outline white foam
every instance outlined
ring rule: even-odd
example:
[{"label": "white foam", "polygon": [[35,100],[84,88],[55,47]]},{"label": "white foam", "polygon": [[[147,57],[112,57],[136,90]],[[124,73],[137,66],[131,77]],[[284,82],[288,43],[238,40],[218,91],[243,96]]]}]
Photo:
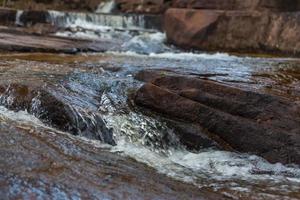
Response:
[{"label": "white foam", "polygon": [[152,33],[146,33],[148,32],[141,34],[134,37],[127,42],[125,42],[122,46],[122,47],[124,51],[129,51],[138,53],[142,54],[161,53],[166,51],[170,49],[164,44],[166,38],[165,34],[160,32]]},{"label": "white foam", "polygon": [[166,52],[165,53],[161,53],[155,54],[157,53],[152,53],[148,56],[158,58],[163,58],[179,60],[198,60],[202,59],[217,60],[226,60],[230,61],[232,60],[239,59],[239,57],[227,54],[228,53],[214,53],[210,54],[206,53],[193,53],[189,52],[185,53],[184,52],[180,53]]},{"label": "white foam", "polygon": [[112,35],[110,34],[100,34],[100,35],[95,33],[95,32],[90,31],[80,32],[78,31],[74,33],[73,32],[65,31],[63,32],[59,32],[55,33],[56,36],[63,37],[68,37],[84,39],[92,40],[107,39],[112,39]]},{"label": "white foam", "polygon": [[24,11],[20,10],[17,10],[15,22],[15,24],[19,26],[23,26],[24,25],[21,21],[20,19],[22,14],[23,14]]},{"label": "white foam", "polygon": [[[166,174],[176,179],[193,183],[201,182],[205,184],[205,182],[211,182],[212,180],[221,181],[239,180],[254,181],[266,180],[279,181],[285,181],[299,183],[300,179],[300,168],[295,168],[287,167],[281,164],[271,164],[259,157],[243,154],[238,154],[231,152],[221,151],[209,149],[199,153],[192,153],[187,151],[177,150],[171,150],[168,156],[153,152],[143,146],[127,142],[123,139],[118,141],[118,145],[111,150],[114,152],[122,152],[126,155],[134,158],[139,161],[147,164],[157,169],[161,173]],[[288,173],[295,178],[290,178],[283,176]],[[254,172],[267,172],[264,174],[257,174]]]},{"label": "white foam", "polygon": [[[200,187],[211,186],[213,183],[215,188],[227,187],[238,181],[245,180],[245,184],[237,183],[235,190],[246,191],[251,191],[252,182],[260,184],[262,182],[272,185],[278,188],[284,185],[294,185],[293,190],[300,189],[299,180],[300,182],[300,168],[296,167],[289,167],[278,163],[272,164],[258,156],[211,149],[204,149],[197,153],[193,153],[186,150],[179,145],[170,146],[166,149],[161,149],[155,146],[147,146],[144,140],[148,135],[165,135],[163,131],[168,131],[164,125],[160,123],[160,128],[156,128],[157,119],[130,113],[126,115],[116,115],[106,116],[107,125],[113,128],[116,135],[117,146],[113,147],[111,151],[120,153],[125,156],[129,156],[154,168],[160,173],[165,174],[175,179],[195,184]],[[153,141],[158,141],[156,137]]]},{"label": "white foam", "polygon": [[145,57],[158,58],[176,60],[220,60],[229,61],[242,59],[236,56],[230,55],[226,53],[214,53],[210,54],[206,53],[177,53],[173,52],[157,53],[151,53],[148,55],[140,54],[136,52],[132,51],[119,52],[107,51],[108,54],[110,54],[122,56],[126,56]]},{"label": "white foam", "polygon": [[115,1],[113,0],[108,0],[110,1],[105,1],[99,4],[97,10],[96,9],[95,13],[111,13],[115,7],[116,5]]},{"label": "white foam", "polygon": [[3,106],[0,106],[0,117],[12,120],[23,123],[32,123],[36,125],[43,126],[43,123],[38,119],[32,115],[28,114],[28,112],[26,111],[20,111],[16,112],[9,110]]},{"label": "white foam", "polygon": [[53,24],[59,27],[69,28],[73,28],[80,27],[85,29],[94,30],[103,30],[104,28],[111,29],[116,28],[120,29],[133,30],[143,30],[145,27],[145,21],[143,15],[131,15],[127,16],[119,15],[104,14],[88,13],[82,13],[70,12],[66,13],[57,11],[48,11],[50,15],[49,21]]}]

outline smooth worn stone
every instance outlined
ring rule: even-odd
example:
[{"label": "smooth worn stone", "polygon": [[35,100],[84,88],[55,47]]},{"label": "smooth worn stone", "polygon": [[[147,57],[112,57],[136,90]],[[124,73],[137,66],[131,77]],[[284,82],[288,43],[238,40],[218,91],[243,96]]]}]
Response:
[{"label": "smooth worn stone", "polygon": [[73,136],[69,135],[50,129],[28,125],[24,126],[6,120],[4,123],[1,118],[0,129],[0,193],[1,199],[44,199],[126,199],[182,199],[205,200],[209,199],[214,200],[224,199],[222,194],[217,194],[203,188],[199,188],[190,184],[177,181],[158,173],[153,169],[128,157],[112,153],[107,148],[95,146],[90,143]]},{"label": "smooth worn stone", "polygon": [[[151,83],[147,83],[138,90],[135,97],[135,103],[140,106],[148,108],[171,118],[201,125],[201,127],[209,131],[209,133],[215,135],[220,138],[234,149],[242,152],[253,153],[261,156],[272,162],[291,163],[300,164],[300,105],[279,97],[247,91],[224,85],[211,81],[197,79],[186,76],[170,75],[162,75],[158,78],[157,74],[151,75],[151,71],[149,71],[149,77],[156,76],[156,79],[151,79]],[[191,137],[187,134],[186,137]]]},{"label": "smooth worn stone", "polygon": [[71,106],[65,103],[61,100],[52,94],[44,88],[34,87],[25,85],[17,84],[11,84],[7,86],[2,86],[3,90],[0,90],[0,103],[8,108],[8,109],[16,111],[25,110],[34,115],[44,123],[62,131],[68,132],[74,135],[78,135],[86,137],[90,139],[94,139],[99,140],[112,145],[116,144],[113,138],[113,134],[112,130],[107,128],[105,123],[101,117],[97,114],[82,112]]},{"label": "smooth worn stone", "polygon": [[192,1],[186,0],[173,0],[172,3],[172,7],[178,8],[182,8],[205,9],[228,10],[262,10],[283,11],[296,11],[300,10],[300,1],[298,0],[196,0]]},{"label": "smooth worn stone", "polygon": [[29,52],[40,52],[63,53],[71,53],[71,54],[79,52],[102,52],[119,46],[118,42],[104,40],[106,41],[97,40],[99,41],[85,40],[79,39],[65,38],[53,36],[32,34],[24,32],[24,30],[16,30],[12,29],[0,28],[0,50],[6,51]]},{"label": "smooth worn stone", "polygon": [[164,28],[166,32],[168,42],[185,49],[193,49],[213,51],[220,51],[254,53],[269,53],[296,56],[300,54],[299,50],[300,44],[300,35],[298,34],[300,29],[300,12],[258,12],[257,10],[251,11],[230,11],[208,10],[182,9],[170,9],[165,13]]}]

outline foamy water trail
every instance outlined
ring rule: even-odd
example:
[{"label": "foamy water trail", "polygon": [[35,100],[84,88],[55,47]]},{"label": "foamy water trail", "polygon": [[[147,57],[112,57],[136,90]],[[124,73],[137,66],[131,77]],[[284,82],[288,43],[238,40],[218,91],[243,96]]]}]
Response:
[{"label": "foamy water trail", "polygon": [[[160,173],[164,174],[178,180],[194,184],[199,187],[211,187],[215,189],[229,188],[233,191],[246,192],[253,193],[253,185],[265,185],[270,188],[274,188],[278,192],[287,193],[285,192],[300,191],[300,168],[293,166],[285,166],[281,164],[271,164],[257,156],[217,150],[213,149],[204,149],[196,153],[189,152],[182,147],[175,148],[171,146],[165,149],[161,149],[155,146],[148,146],[145,142],[146,136],[150,137],[155,136],[163,135],[166,128],[155,119],[132,113],[125,115],[115,115],[113,114],[105,116],[108,127],[113,127],[117,145],[113,147],[94,140],[89,140],[85,138],[73,136],[66,133],[55,130],[57,134],[65,134],[74,139],[77,139],[100,148],[104,148],[112,152],[131,157],[136,160],[156,169]],[[45,128],[53,130],[45,125],[36,118],[25,111],[16,112],[10,111],[0,105],[0,120],[4,121],[8,119],[22,124]],[[156,126],[160,126],[159,130]],[[143,131],[143,135],[139,134]]]}]

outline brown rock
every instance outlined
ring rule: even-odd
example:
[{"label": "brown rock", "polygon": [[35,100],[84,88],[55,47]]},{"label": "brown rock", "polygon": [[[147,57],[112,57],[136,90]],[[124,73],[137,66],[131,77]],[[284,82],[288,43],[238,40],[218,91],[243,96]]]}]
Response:
[{"label": "brown rock", "polygon": [[172,3],[172,7],[179,8],[205,9],[228,10],[262,10],[283,11],[298,11],[300,8],[300,1],[298,0],[258,0],[217,0],[174,0]]},{"label": "brown rock", "polygon": [[17,84],[11,84],[7,86],[1,86],[0,88],[6,88],[4,89],[0,89],[0,103],[8,108],[8,109],[16,111],[25,110],[32,114],[46,124],[63,131],[71,133],[74,135],[80,135],[92,139],[98,139],[105,142],[110,144],[115,145],[115,142],[112,137],[112,131],[106,127],[104,122],[99,115],[95,114],[90,116],[85,113],[81,113],[71,106],[65,103],[43,88],[25,85]]},{"label": "brown rock", "polygon": [[103,199],[167,199],[180,200],[184,199],[199,200],[220,200],[225,198],[221,192],[212,192],[207,189],[194,186],[190,184],[174,180],[166,176],[156,172],[156,170],[136,161],[128,157],[119,155],[111,152],[107,149],[95,146],[87,142],[60,132],[46,128],[40,127],[34,127],[29,125],[23,126],[10,121],[5,122],[1,121],[0,132],[0,185],[1,183],[0,192],[1,199],[26,199],[29,197],[32,199],[53,199],[74,197],[74,198],[102,200]]},{"label": "brown rock", "polygon": [[245,12],[235,11],[229,12],[210,10],[174,9],[169,9],[165,15],[165,29],[168,41],[182,48],[188,49],[190,48],[202,50],[243,52],[266,53],[272,53],[292,55],[299,55],[300,37],[298,33],[300,29],[300,13],[296,12],[292,13],[279,13],[257,12],[253,11],[249,12]]},{"label": "brown rock", "polygon": [[256,93],[226,86],[210,81],[199,80],[199,79],[180,76],[164,75],[147,84],[138,90],[135,99],[136,104],[153,110],[169,117],[182,120],[200,125],[211,133],[219,137],[233,148],[242,152],[253,153],[261,156],[272,162],[293,163],[300,164],[300,106],[281,98],[273,96]]},{"label": "brown rock", "polygon": [[[106,41],[108,40],[102,41],[98,40],[96,41],[86,40],[67,38],[58,37],[54,36],[38,35],[35,34],[37,31],[43,33],[43,31],[48,31],[52,28],[43,27],[46,29],[33,30],[34,28],[30,30],[20,30],[8,29],[0,28],[0,50],[7,51],[35,52],[46,52],[63,53],[90,52],[100,52],[105,51],[109,49],[115,48],[119,46],[115,41]],[[29,31],[35,32],[34,34],[27,33],[23,31]]]},{"label": "brown rock", "polygon": [[16,15],[17,11],[16,10],[12,10],[8,9],[0,8],[0,25],[10,25],[14,24],[16,19]]},{"label": "brown rock", "polygon": [[25,25],[33,25],[37,23],[48,23],[48,21],[50,17],[49,13],[46,11],[34,11],[28,10],[30,11],[24,11],[20,17],[20,22],[21,22]]},{"label": "brown rock", "polygon": [[163,13],[166,9],[168,4],[167,3],[166,5],[164,0],[121,0],[117,0],[116,2],[118,7],[121,12],[128,13],[149,13],[156,14]]},{"label": "brown rock", "polygon": [[9,3],[7,6],[17,9],[26,10],[60,10],[67,11],[65,10],[80,11],[94,11],[98,8],[96,7],[104,0],[25,0],[27,1],[21,0],[15,0],[13,1],[9,1]]}]

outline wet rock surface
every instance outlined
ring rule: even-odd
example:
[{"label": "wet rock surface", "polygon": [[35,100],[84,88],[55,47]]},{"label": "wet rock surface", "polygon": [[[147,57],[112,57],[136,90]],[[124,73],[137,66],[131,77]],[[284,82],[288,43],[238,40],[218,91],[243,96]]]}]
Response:
[{"label": "wet rock surface", "polygon": [[[149,82],[139,89],[135,97],[135,101],[138,105],[146,107],[163,114],[177,118],[182,120],[199,124],[213,134],[218,136],[236,150],[260,155],[272,162],[293,163],[300,164],[300,126],[300,105],[279,97],[251,92],[242,90],[210,81],[197,79],[192,77],[173,75],[166,75],[155,72],[148,71],[149,76],[144,80]],[[137,76],[141,81],[147,72],[143,71]]]},{"label": "wet rock surface", "polygon": [[[153,81],[162,77],[183,74],[194,77],[200,77],[220,81],[227,85],[255,87],[268,94],[278,90],[284,92],[280,95],[295,99],[298,94],[289,91],[297,91],[299,61],[295,60],[260,59],[252,58],[243,59],[227,55],[201,55],[199,59],[182,60],[141,55],[128,55],[111,53],[91,54],[75,54],[23,53],[1,54],[0,69],[0,93],[14,105],[23,108],[30,102],[30,108],[26,113],[22,109],[18,112],[13,112],[13,108],[4,103],[0,105],[1,131],[5,136],[1,142],[8,145],[0,145],[5,150],[0,152],[5,161],[1,170],[1,181],[4,191],[10,188],[21,188],[15,193],[21,196],[35,195],[36,191],[48,198],[60,198],[62,194],[68,196],[81,194],[82,198],[118,198],[129,199],[137,194],[143,199],[186,199],[201,198],[224,199],[228,198],[245,199],[299,199],[299,169],[295,166],[268,163],[261,157],[236,152],[219,137],[215,137],[198,124],[182,119],[169,119],[168,114],[164,117],[141,107],[132,107],[128,96],[143,84],[132,77],[141,69],[151,69],[151,73],[146,70],[139,74],[139,80]],[[96,121],[103,119],[107,128],[113,128],[115,146],[104,144],[97,137],[81,134],[74,136],[71,131],[62,132],[53,128],[56,127],[37,115],[44,109],[32,109],[32,97],[25,91],[39,91],[47,99],[32,95],[45,104],[37,104],[61,117],[71,115],[71,120],[77,116],[69,113],[70,108],[85,119],[90,126]],[[206,187],[218,196],[210,196],[210,192],[202,192]],[[139,170],[141,165],[141,175],[131,168]],[[49,157],[54,164],[46,162]],[[275,88],[269,88],[268,83],[272,84]],[[101,119],[93,118],[96,113]],[[171,176],[170,179],[160,173]],[[132,179],[122,178],[127,177],[136,177]],[[264,88],[268,86],[268,93]],[[236,72],[238,66],[241,70]],[[20,142],[15,138],[21,138]],[[187,189],[181,189],[181,185]],[[105,176],[101,175],[104,170]],[[6,195],[15,196],[2,192]],[[8,98],[14,96],[19,98]],[[101,185],[103,180],[105,186]]]},{"label": "wet rock surface", "polygon": [[34,126],[17,124],[1,117],[0,134],[1,138],[0,143],[0,185],[0,194],[2,199],[26,199],[30,197],[32,199],[40,198],[47,199],[72,199],[76,198],[83,199],[191,199],[223,199],[222,195],[215,195],[208,191],[202,190],[193,186],[172,180],[163,175],[159,175],[153,169],[138,163],[135,160],[109,152],[107,147],[96,146],[83,140],[79,140],[66,134],[45,128],[37,128]]},{"label": "wet rock surface", "polygon": [[88,113],[76,110],[76,109],[60,100],[44,88],[18,84],[11,84],[7,86],[1,86],[0,93],[0,103],[9,109],[15,111],[26,111],[35,116],[43,122],[56,129],[70,133],[74,135],[79,135],[91,139],[99,140],[112,145],[115,145],[112,130],[106,127],[105,123],[99,115],[95,114],[88,115]]},{"label": "wet rock surface", "polygon": [[64,38],[53,36],[38,35],[31,33],[27,33],[23,30],[18,30],[3,28],[1,28],[0,35],[0,51],[31,52],[41,52],[64,53],[68,53],[85,52],[89,51],[90,52],[102,52],[115,47],[117,44],[113,42],[105,41],[96,41],[76,39]]}]

